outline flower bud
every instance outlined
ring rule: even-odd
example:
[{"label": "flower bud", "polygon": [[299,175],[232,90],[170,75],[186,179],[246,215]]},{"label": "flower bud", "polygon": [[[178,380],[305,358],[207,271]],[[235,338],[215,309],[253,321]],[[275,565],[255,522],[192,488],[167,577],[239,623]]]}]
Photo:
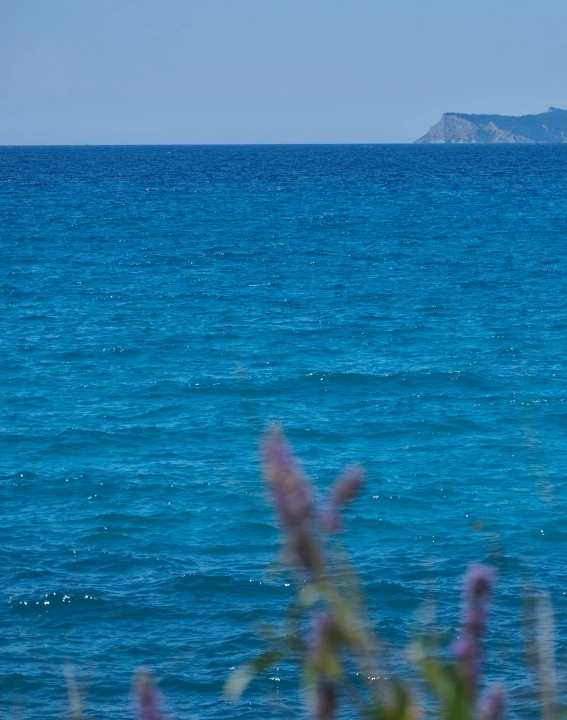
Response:
[{"label": "flower bud", "polygon": [[489,599],[494,582],[496,578],[494,570],[488,566],[477,564],[469,568],[465,577],[464,588],[465,601],[470,603],[473,602],[485,601]]},{"label": "flower bud", "polygon": [[364,473],[361,467],[355,466],[346,470],[337,480],[331,488],[331,495],[330,499],[332,504],[338,507],[342,507],[352,500],[358,493],[362,485]]},{"label": "flower bud", "polygon": [[505,700],[504,690],[501,687],[497,686],[490,690],[488,694],[483,698],[480,704],[480,716],[481,720],[502,720],[504,716]]},{"label": "flower bud", "polygon": [[138,675],[135,692],[137,704],[137,716],[138,720],[163,720],[164,717],[160,709],[160,697],[155,685],[150,675],[147,671],[141,670]]}]

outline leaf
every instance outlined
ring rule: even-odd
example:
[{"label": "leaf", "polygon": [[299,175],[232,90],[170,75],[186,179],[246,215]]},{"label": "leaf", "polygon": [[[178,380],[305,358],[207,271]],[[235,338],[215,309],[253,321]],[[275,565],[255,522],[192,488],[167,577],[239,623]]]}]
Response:
[{"label": "leaf", "polygon": [[224,694],[225,698],[234,702],[239,699],[256,674],[251,664],[246,664],[237,668],[227,680],[224,687]]},{"label": "leaf", "polygon": [[452,679],[443,666],[437,661],[427,658],[418,663],[424,677],[433,691],[441,700],[447,704],[451,704],[455,701],[456,693],[455,685]]},{"label": "leaf", "polygon": [[256,675],[266,670],[278,660],[280,653],[271,650],[263,653],[252,661],[241,666],[234,671],[227,680],[224,687],[224,695],[226,699],[234,702],[239,699]]},{"label": "leaf", "polygon": [[321,596],[319,590],[315,585],[310,583],[304,586],[300,591],[298,595],[298,604],[303,608],[311,608],[320,600]]}]

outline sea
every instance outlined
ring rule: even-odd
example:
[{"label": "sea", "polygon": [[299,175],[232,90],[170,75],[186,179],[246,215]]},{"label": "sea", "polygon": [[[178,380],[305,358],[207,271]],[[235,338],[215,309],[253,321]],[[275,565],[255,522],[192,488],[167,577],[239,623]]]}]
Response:
[{"label": "sea", "polygon": [[[448,641],[459,633],[461,578],[470,562],[485,562],[497,568],[484,660],[484,688],[495,682],[505,686],[510,717],[532,717],[536,690],[525,658],[521,619],[526,596],[535,593],[544,600],[547,649],[556,651],[558,679],[564,678],[567,635],[567,383],[567,146],[293,146],[0,147],[0,716],[8,718],[63,718],[68,709],[67,684],[74,677],[87,718],[133,717],[132,680],[136,668],[148,667],[158,684],[168,718],[267,720],[304,717],[298,667],[285,660],[259,676],[234,706],[223,697],[223,685],[235,668],[262,650],[266,624],[278,626],[294,596],[293,576],[278,563],[280,538],[261,477],[258,448],[268,427],[280,423],[320,497],[344,466],[360,462],[367,472],[363,491],[347,510],[337,543],[349,554],[366,597],[368,622],[384,643],[384,675],[416,678],[406,647],[416,633],[435,632]],[[353,717],[345,700],[340,717]]]}]

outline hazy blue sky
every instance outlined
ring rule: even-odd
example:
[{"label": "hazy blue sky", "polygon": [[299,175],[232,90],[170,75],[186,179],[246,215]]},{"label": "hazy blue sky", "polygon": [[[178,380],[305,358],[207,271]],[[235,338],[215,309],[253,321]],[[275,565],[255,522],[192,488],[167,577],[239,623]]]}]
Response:
[{"label": "hazy blue sky", "polygon": [[567,108],[567,0],[0,0],[0,144],[43,143],[134,143],[407,142],[419,137],[446,111],[520,113],[545,111],[550,105]]}]

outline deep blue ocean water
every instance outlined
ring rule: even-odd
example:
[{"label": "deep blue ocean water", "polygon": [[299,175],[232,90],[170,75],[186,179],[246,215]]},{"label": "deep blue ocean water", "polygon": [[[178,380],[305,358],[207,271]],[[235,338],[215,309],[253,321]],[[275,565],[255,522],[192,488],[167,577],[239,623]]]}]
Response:
[{"label": "deep blue ocean water", "polygon": [[488,645],[488,677],[509,684],[513,713],[529,716],[529,695],[518,633],[522,587],[529,583],[548,590],[555,609],[557,652],[564,657],[567,637],[566,517],[567,343],[567,147],[253,146],[249,147],[142,147],[0,148],[0,511],[0,713],[23,717],[61,718],[66,708],[63,662],[73,662],[92,716],[115,719],[129,713],[132,670],[143,663],[156,673],[170,713],[181,718],[301,718],[292,670],[284,666],[257,681],[239,704],[231,708],[219,697],[227,673],[257,649],[257,624],[275,620],[291,597],[288,577],[267,574],[279,538],[259,479],[257,445],[270,421],[281,421],[316,484],[322,491],[344,464],[361,461],[369,473],[363,494],[347,512],[345,543],[367,588],[370,619],[391,648],[393,668],[407,672],[403,651],[425,598],[435,598],[439,627],[456,633],[460,575],[471,560],[496,562],[499,572]]}]

